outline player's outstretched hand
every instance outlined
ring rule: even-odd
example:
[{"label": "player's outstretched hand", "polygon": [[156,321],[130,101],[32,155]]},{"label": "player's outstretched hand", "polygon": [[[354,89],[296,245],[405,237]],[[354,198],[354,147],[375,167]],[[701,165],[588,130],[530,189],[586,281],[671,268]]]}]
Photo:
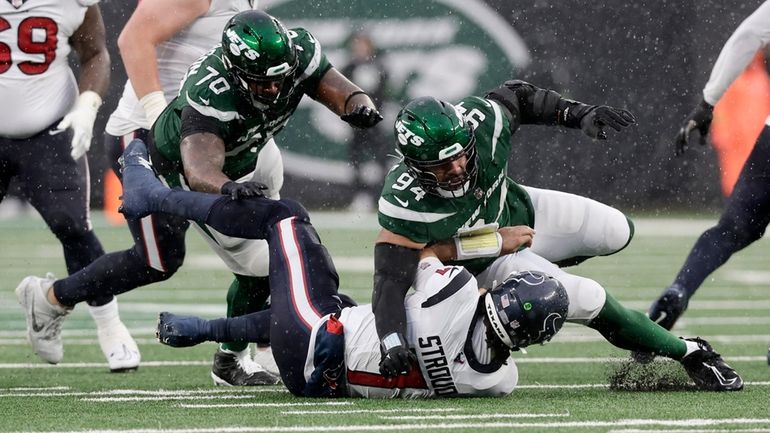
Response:
[{"label": "player's outstretched hand", "polygon": [[410,351],[403,336],[397,333],[392,333],[382,339],[381,343],[382,353],[382,357],[379,365],[380,373],[386,377],[394,377],[401,374],[408,374],[415,364],[417,360],[415,354]]},{"label": "player's outstretched hand", "polygon": [[224,195],[230,195],[233,200],[249,197],[264,197],[265,193],[264,191],[269,188],[264,184],[259,182],[251,182],[253,181],[238,183],[233,181],[229,181],[222,185],[220,192]]},{"label": "player's outstretched hand", "polygon": [[174,347],[186,347],[193,346],[208,340],[208,336],[209,330],[208,321],[197,317],[189,316],[178,316],[168,312],[160,312],[156,332],[156,338],[163,344]]},{"label": "player's outstretched hand", "polygon": [[675,137],[675,155],[679,156],[684,153],[689,143],[691,132],[696,129],[700,132],[700,137],[699,144],[706,145],[706,140],[713,117],[713,107],[703,99],[693,110],[688,116]]},{"label": "player's outstretched hand", "polygon": [[374,108],[363,105],[356,105],[350,112],[341,116],[342,120],[357,128],[367,129],[373,127],[383,119],[382,115]]},{"label": "player's outstretched hand", "polygon": [[594,108],[582,117],[580,125],[582,131],[591,138],[602,140],[608,139],[605,127],[610,127],[618,132],[637,122],[632,113],[627,110],[619,108],[603,105],[601,105]]},{"label": "player's outstretched hand", "polygon": [[513,253],[527,247],[531,247],[533,239],[535,235],[535,230],[528,226],[521,225],[519,226],[503,227],[498,230],[503,240],[503,244],[501,250],[500,255]]}]

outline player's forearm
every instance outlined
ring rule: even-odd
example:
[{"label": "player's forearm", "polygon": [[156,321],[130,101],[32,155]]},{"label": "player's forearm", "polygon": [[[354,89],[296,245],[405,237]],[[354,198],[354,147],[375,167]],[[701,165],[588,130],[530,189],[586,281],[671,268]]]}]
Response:
[{"label": "player's forearm", "polygon": [[375,247],[374,259],[375,263],[374,285],[372,297],[372,308],[375,318],[376,328],[380,339],[393,333],[406,334],[406,314],[404,306],[404,301],[406,294],[414,279],[416,272],[416,267],[419,260],[419,251],[401,246],[387,243],[377,243]]},{"label": "player's forearm", "polygon": [[713,68],[708,82],[705,86],[703,92],[704,100],[711,105],[715,105],[733,82],[751,62],[757,51],[770,44],[770,3],[764,3],[755,12],[742,22],[724,45]]},{"label": "player's forearm", "polygon": [[198,133],[184,137],[180,145],[185,177],[190,188],[195,191],[214,193],[220,193],[223,184],[232,180],[224,174],[222,170],[224,166],[224,145],[221,139],[213,134],[207,133]]},{"label": "player's forearm", "polygon": [[122,57],[128,77],[138,99],[140,99],[151,92],[162,90],[158,72],[158,68],[155,45],[148,41],[140,40],[132,42],[135,38],[120,39],[124,44],[119,44]]},{"label": "player's forearm", "polygon": [[594,106],[564,98],[557,92],[538,87],[530,83],[519,80],[509,80],[498,88],[491,91],[484,96],[488,99],[499,102],[511,116],[512,127],[517,128],[519,124],[530,124],[559,125],[570,128],[580,128],[580,118]]},{"label": "player's forearm", "polygon": [[93,56],[81,65],[80,73],[78,81],[79,92],[82,93],[86,91],[94,91],[103,98],[106,96],[108,90],[110,78],[110,58],[106,49]]},{"label": "player's forearm", "polygon": [[336,114],[340,116],[346,114],[354,107],[358,105],[369,107],[376,110],[375,104],[367,94],[361,93],[362,89],[349,80],[333,67],[323,77],[321,81],[315,98]]}]

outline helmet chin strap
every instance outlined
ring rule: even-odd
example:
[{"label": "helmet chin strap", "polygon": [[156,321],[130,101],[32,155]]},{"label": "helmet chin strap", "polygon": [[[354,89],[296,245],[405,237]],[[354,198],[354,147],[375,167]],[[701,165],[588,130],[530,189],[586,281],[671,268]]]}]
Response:
[{"label": "helmet chin strap", "polygon": [[441,197],[446,198],[456,198],[463,197],[470,189],[471,180],[468,180],[459,188],[455,190],[448,190],[438,187],[435,188],[435,190]]}]

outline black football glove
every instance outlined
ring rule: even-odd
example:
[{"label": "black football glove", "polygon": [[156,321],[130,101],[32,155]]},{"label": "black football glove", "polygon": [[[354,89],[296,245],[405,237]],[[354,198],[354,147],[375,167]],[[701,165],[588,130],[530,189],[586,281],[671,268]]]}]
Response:
[{"label": "black football glove", "polygon": [[706,140],[713,117],[713,109],[715,108],[703,99],[693,110],[689,115],[680,129],[675,139],[675,155],[679,156],[683,154],[689,142],[691,132],[695,129],[699,130],[700,136],[699,144],[706,145]]},{"label": "black football glove", "polygon": [[229,181],[222,185],[220,192],[225,195],[230,195],[233,200],[249,197],[264,197],[264,191],[269,188],[264,184],[259,182],[246,182],[238,183],[233,181]]},{"label": "black football glove", "polygon": [[351,112],[343,115],[340,118],[354,127],[364,129],[373,127],[383,119],[382,115],[374,108],[363,105],[356,105]]},{"label": "black football glove", "polygon": [[410,351],[404,337],[398,333],[392,333],[381,340],[381,345],[382,357],[379,366],[380,373],[386,377],[393,377],[402,374],[407,374],[412,368],[417,361],[415,354]]},{"label": "black football glove", "polygon": [[636,120],[632,113],[624,109],[603,105],[595,107],[582,117],[580,121],[580,127],[583,132],[591,138],[603,140],[607,139],[607,135],[604,129],[607,125],[617,131],[636,123]]}]

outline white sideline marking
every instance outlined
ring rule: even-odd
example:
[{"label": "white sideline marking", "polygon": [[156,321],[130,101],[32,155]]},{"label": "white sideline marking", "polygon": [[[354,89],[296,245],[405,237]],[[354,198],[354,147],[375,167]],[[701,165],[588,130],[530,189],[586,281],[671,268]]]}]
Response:
[{"label": "white sideline marking", "polygon": [[[710,419],[696,418],[680,420],[652,419],[626,419],[610,421],[576,421],[554,422],[523,422],[491,423],[450,423],[430,424],[426,423],[410,424],[378,425],[348,425],[326,426],[310,425],[306,426],[266,427],[236,427],[202,428],[160,429],[100,430],[60,431],[40,432],[35,433],[283,433],[306,432],[373,431],[416,430],[424,431],[429,429],[442,430],[469,429],[552,429],[575,428],[633,426],[662,426],[679,427],[714,426],[736,424],[770,424],[770,418],[748,419],[744,418],[724,419]],[[324,403],[306,403],[306,405],[315,405]],[[651,430],[642,430],[648,432]]]},{"label": "white sideline marking", "polygon": [[[27,368],[31,369],[40,368],[103,368],[107,367],[107,362],[101,363],[91,362],[93,363],[61,363],[56,365],[39,363],[6,363],[0,364],[0,369],[16,369]],[[211,361],[142,361],[139,368],[150,367],[186,366],[207,365],[211,365]]]},{"label": "white sideline marking", "polygon": [[328,402],[308,402],[286,403],[250,403],[228,404],[180,404],[179,407],[186,408],[222,408],[245,407],[285,407],[308,406],[353,406],[354,402],[342,401],[330,401]]},{"label": "white sideline marking", "polygon": [[[396,409],[367,409],[345,410],[298,410],[282,411],[281,414],[288,415],[331,415],[354,414],[376,414],[385,413],[424,412],[426,408],[398,408]],[[453,412],[461,410],[460,408],[431,408],[430,412]]]},{"label": "white sideline marking", "polygon": [[[222,399],[226,400],[239,399],[251,399],[255,397],[252,395],[223,395],[218,395],[183,396],[157,396],[135,397],[112,397],[90,398],[81,398],[80,401],[97,402],[126,402],[130,401],[134,402],[143,401],[156,401],[179,400],[203,400]],[[261,392],[272,392],[272,390],[265,390]]]},{"label": "white sideline marking", "polygon": [[67,386],[55,386],[53,387],[18,387],[4,388],[0,388],[0,392],[29,391],[48,391],[67,390],[71,388]]},{"label": "white sideline marking", "polygon": [[[243,396],[238,398],[243,398],[254,397],[254,394],[268,392],[289,392],[281,386],[272,386],[270,387],[251,389],[211,389],[189,390],[144,390],[122,389],[109,390],[85,392],[78,391],[72,392],[48,392],[54,389],[42,389],[43,392],[1,393],[0,397],[79,397],[113,395],[121,396],[132,395],[157,396],[191,396],[206,395],[210,398],[220,398],[215,394],[239,394]],[[69,387],[61,387],[66,390]],[[225,398],[233,398],[231,397],[222,397]]]},{"label": "white sideline marking", "polygon": [[570,413],[516,413],[512,414],[494,413],[483,413],[485,414],[447,415],[434,415],[412,416],[380,416],[381,419],[386,420],[407,420],[411,421],[418,420],[462,420],[481,419],[534,418],[548,418],[569,417]]}]

